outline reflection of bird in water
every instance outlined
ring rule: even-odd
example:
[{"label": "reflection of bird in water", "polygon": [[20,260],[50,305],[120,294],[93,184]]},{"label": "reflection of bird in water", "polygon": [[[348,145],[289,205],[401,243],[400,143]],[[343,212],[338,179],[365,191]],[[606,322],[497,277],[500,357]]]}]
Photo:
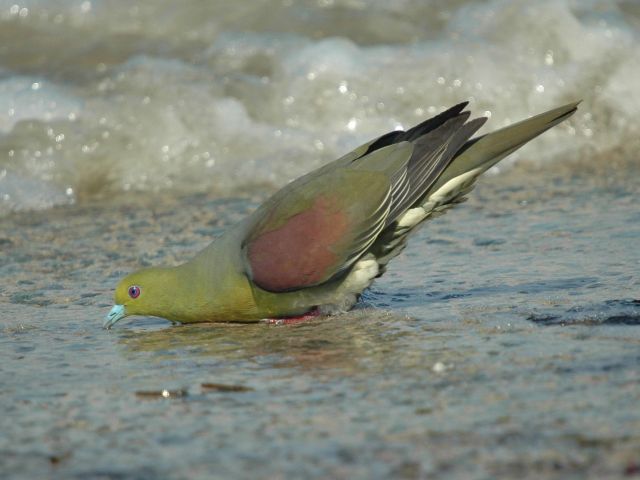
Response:
[{"label": "reflection of bird in water", "polygon": [[[388,368],[389,352],[397,351],[401,356],[400,349],[396,349],[396,342],[403,338],[407,320],[406,316],[396,316],[390,312],[367,309],[356,309],[339,318],[339,329],[334,322],[312,321],[286,327],[265,328],[261,325],[246,325],[230,323],[220,324],[192,324],[170,329],[135,331],[124,332],[118,342],[131,354],[149,352],[161,357],[169,352],[180,352],[181,357],[201,358],[206,357],[214,358],[223,364],[234,365],[238,362],[268,364],[281,368],[293,367],[318,373],[332,371],[339,375],[364,371],[365,366],[360,362],[365,361],[367,371]],[[435,356],[441,345],[434,339]]]}]

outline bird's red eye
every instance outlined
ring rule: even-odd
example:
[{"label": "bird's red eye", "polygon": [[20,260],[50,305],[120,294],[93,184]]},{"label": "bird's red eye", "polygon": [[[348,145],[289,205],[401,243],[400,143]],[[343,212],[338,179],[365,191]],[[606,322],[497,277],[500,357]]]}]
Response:
[{"label": "bird's red eye", "polygon": [[138,298],[141,292],[141,291],[140,287],[136,286],[131,286],[130,288],[129,286],[128,292],[129,296],[133,299]]}]

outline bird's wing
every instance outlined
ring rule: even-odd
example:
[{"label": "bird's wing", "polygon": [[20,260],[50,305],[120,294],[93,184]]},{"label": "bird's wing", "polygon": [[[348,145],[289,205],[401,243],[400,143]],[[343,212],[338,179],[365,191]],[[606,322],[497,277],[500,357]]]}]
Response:
[{"label": "bird's wing", "polygon": [[383,228],[393,203],[401,200],[408,190],[407,167],[414,147],[408,142],[403,142],[378,149],[348,164],[337,163],[334,168],[324,168],[296,180],[277,193],[254,213],[252,222],[242,246],[248,274],[254,284],[265,290],[279,292],[301,289],[324,283],[347,269],[368,249]]}]

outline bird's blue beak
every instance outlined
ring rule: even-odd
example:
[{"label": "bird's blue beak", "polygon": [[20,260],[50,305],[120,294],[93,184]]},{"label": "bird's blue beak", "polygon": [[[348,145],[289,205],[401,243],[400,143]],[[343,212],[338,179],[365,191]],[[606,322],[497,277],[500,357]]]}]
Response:
[{"label": "bird's blue beak", "polygon": [[121,319],[126,316],[125,309],[125,305],[114,305],[110,311],[105,318],[103,325],[103,329],[109,329]]}]

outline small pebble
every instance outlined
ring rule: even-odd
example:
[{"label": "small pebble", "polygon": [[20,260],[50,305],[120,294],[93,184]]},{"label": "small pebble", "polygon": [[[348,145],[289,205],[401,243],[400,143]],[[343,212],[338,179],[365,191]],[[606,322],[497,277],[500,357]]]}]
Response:
[{"label": "small pebble", "polygon": [[241,385],[234,385],[214,383],[202,383],[201,386],[203,390],[221,392],[244,392],[253,391],[253,388]]}]

